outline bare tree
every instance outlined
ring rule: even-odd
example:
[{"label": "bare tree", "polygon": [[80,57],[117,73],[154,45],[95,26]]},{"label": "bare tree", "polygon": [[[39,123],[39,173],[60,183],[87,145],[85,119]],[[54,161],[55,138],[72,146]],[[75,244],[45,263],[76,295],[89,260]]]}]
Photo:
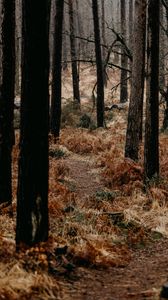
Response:
[{"label": "bare tree", "polygon": [[1,10],[2,8],[2,66],[1,70],[0,101],[0,167],[0,203],[6,202],[11,203],[12,199],[11,170],[11,157],[12,147],[14,140],[13,122],[14,100],[15,71],[15,1],[13,0],[9,1],[3,0]]},{"label": "bare tree", "polygon": [[98,11],[98,5],[97,0],[92,0],[92,6],[93,16],[94,26],[95,46],[96,59],[97,77],[97,127],[103,127],[104,125],[104,87],[103,70],[102,57],[101,53],[100,36],[99,22]]},{"label": "bare tree", "polygon": [[49,113],[48,102],[48,85],[49,63],[49,43],[48,39],[49,33],[49,15],[50,1],[46,0],[41,0],[37,1],[31,0],[22,0],[22,14],[23,18],[22,23],[22,76],[21,91],[22,95],[21,114],[21,128],[20,145],[19,168],[18,180],[17,203],[17,215],[16,238],[16,244],[24,243],[30,245],[47,240],[48,236],[48,118]]},{"label": "bare tree", "polygon": [[146,30],[146,0],[135,0],[135,11],[134,24],[133,37],[134,35],[133,42],[133,59],[132,70],[131,93],[129,106],[128,119],[125,150],[125,156],[130,158],[134,160],[138,159],[139,142],[140,134],[140,127],[142,126],[143,104],[144,87],[145,59],[145,52]]},{"label": "bare tree", "polygon": [[159,110],[158,100],[159,84],[159,15],[160,1],[156,0],[148,0],[148,35],[147,58],[147,85],[146,108],[145,136],[144,159],[144,164],[145,180],[151,179],[151,178],[159,175],[159,153],[158,144],[159,136],[158,132],[159,124],[158,110]]},{"label": "bare tree", "polygon": [[[127,81],[127,71],[126,71],[128,63],[128,59],[126,55],[125,56],[125,51],[123,47],[123,45],[121,45],[121,68],[122,66],[121,73],[121,77],[120,94],[120,102],[122,103],[127,102],[128,98]],[[126,9],[125,0],[120,0],[121,12],[121,33],[124,39],[126,39]]]},{"label": "bare tree", "polygon": [[64,0],[56,0],[56,11],[55,18],[54,39],[53,55],[52,64],[52,84],[51,103],[50,124],[50,128],[51,132],[55,137],[59,137],[61,120],[61,71],[62,49],[62,36],[63,18],[64,4]]},{"label": "bare tree", "polygon": [[79,77],[77,65],[77,60],[76,49],[74,29],[74,15],[73,4],[73,0],[68,0],[69,10],[69,16],[70,34],[70,44],[71,54],[71,58],[72,64],[71,62],[72,70],[73,90],[73,94],[74,100],[80,103],[80,99],[79,82]]}]

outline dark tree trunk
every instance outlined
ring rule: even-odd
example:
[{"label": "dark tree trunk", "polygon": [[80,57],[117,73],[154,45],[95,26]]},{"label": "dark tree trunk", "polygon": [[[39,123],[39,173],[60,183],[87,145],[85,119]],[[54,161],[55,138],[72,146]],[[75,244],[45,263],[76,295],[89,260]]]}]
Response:
[{"label": "dark tree trunk", "polygon": [[15,3],[16,1],[15,7],[16,5],[16,21],[15,40],[16,58],[16,62],[15,79],[15,94],[18,96],[20,96],[21,90],[20,84],[21,62],[21,17],[22,19],[21,12],[21,0],[16,0]]},{"label": "dark tree trunk", "polygon": [[139,142],[140,134],[139,136],[140,127],[142,126],[141,117],[143,114],[143,106],[144,84],[145,62],[145,52],[146,30],[146,0],[135,0],[135,11],[134,26],[133,37],[134,35],[133,44],[133,58],[132,71],[131,92],[128,116],[128,120],[126,138],[125,153],[125,157],[128,157],[134,160],[138,160]]},{"label": "dark tree trunk", "polygon": [[161,23],[160,30],[160,44],[159,67],[159,88],[164,89],[165,87],[165,45],[166,47],[165,42],[164,28],[163,30],[164,24],[164,16],[163,5],[161,2],[160,7],[160,25]]},{"label": "dark tree trunk", "polygon": [[13,118],[14,104],[14,97],[15,75],[15,0],[8,1],[4,0],[2,2],[2,72],[1,76],[0,97],[0,203],[7,202],[11,203],[12,199],[11,169],[11,157],[12,147],[14,140]]},{"label": "dark tree trunk", "polygon": [[[164,93],[165,105],[165,109],[164,113],[163,126],[162,125],[163,130],[167,130],[168,128],[168,81],[166,84],[165,95]],[[168,0],[164,0],[164,6],[166,11],[166,37],[168,37]],[[160,80],[160,84],[160,88],[163,88],[165,84],[165,78],[164,79],[164,81],[162,81]],[[162,10],[161,12],[160,16],[162,14]],[[159,78],[161,79],[162,78],[163,80],[163,77],[162,77]],[[162,6],[163,4],[163,3],[161,4]],[[161,70],[161,65],[160,68]],[[163,11],[163,8],[162,9]],[[160,46],[161,48],[161,45]]]},{"label": "dark tree trunk", "polygon": [[[101,18],[102,34],[102,42],[105,46],[106,45],[106,41],[105,30],[105,4],[104,2],[106,1],[102,0],[101,3],[101,11],[102,13]],[[105,50],[105,49],[106,48],[102,47],[102,57],[104,62],[105,58],[105,53],[106,55]]]},{"label": "dark tree trunk", "polygon": [[[129,0],[129,47],[131,54],[133,51],[133,25],[134,27],[133,21],[134,5],[133,0]],[[132,70],[132,61],[130,60],[129,62],[130,70]],[[130,85],[131,83],[132,77],[131,79],[130,77]],[[135,19],[134,21],[136,22]]]},{"label": "dark tree trunk", "polygon": [[[68,65],[67,61],[68,59],[68,46],[67,42],[68,38],[66,34],[64,34],[62,38],[62,61],[63,59],[62,65],[62,69],[65,71],[67,69]],[[63,24],[63,29],[62,27],[63,33],[67,30],[66,29],[65,15],[64,13]]]},{"label": "dark tree trunk", "polygon": [[53,55],[52,64],[52,83],[51,104],[50,125],[51,132],[55,137],[59,137],[60,132],[61,116],[61,72],[62,50],[62,33],[63,21],[64,1],[62,0],[56,0],[56,13],[55,18],[54,39]]},{"label": "dark tree trunk", "polygon": [[80,99],[79,82],[79,77],[77,65],[77,60],[76,49],[74,33],[74,22],[73,5],[73,0],[69,0],[68,2],[69,6],[69,15],[70,33],[70,41],[71,55],[72,65],[71,63],[72,68],[72,72],[73,88],[73,94],[74,100],[80,103]]},{"label": "dark tree trunk", "polygon": [[158,100],[159,84],[159,11],[160,1],[156,0],[148,0],[148,36],[147,59],[147,88],[146,111],[145,138],[144,159],[144,163],[145,181],[159,175],[159,153],[158,144],[159,136],[158,138],[159,118],[158,114],[159,106]]},{"label": "dark tree trunk", "polygon": [[133,42],[133,13],[134,9],[133,0],[129,0],[129,46],[130,50],[132,50]]},{"label": "dark tree trunk", "polygon": [[97,127],[103,127],[104,125],[104,85],[103,70],[102,59],[100,41],[100,33],[99,24],[98,9],[98,5],[97,0],[92,0],[93,19],[94,23],[94,27],[95,45],[96,60],[97,74]]},{"label": "dark tree trunk", "polygon": [[[120,92],[120,102],[122,103],[127,102],[128,98],[127,80],[127,71],[126,71],[128,63],[128,59],[123,48],[123,44],[122,46],[121,51],[121,67],[123,68],[121,71],[121,76],[120,81],[121,79]],[[125,0],[120,0],[121,10],[121,32],[124,39],[126,39],[126,9]]]},{"label": "dark tree trunk", "polygon": [[49,25],[49,15],[50,1],[46,0],[32,1],[22,0],[22,14],[23,18],[22,25],[22,78],[21,91],[22,95],[21,114],[21,130],[20,145],[19,168],[18,183],[17,206],[17,216],[16,241],[17,247],[21,242],[29,245],[34,244],[38,242],[47,240],[48,236],[48,117],[49,113],[48,104],[48,85],[49,63],[49,49],[48,45]]},{"label": "dark tree trunk", "polygon": [[[101,9],[102,13],[101,18],[102,36],[102,41],[103,45],[106,45],[106,38],[105,21],[105,1],[103,0],[101,2]],[[107,77],[105,64],[106,62],[106,52],[105,47],[103,47],[101,48],[102,54],[102,58],[103,68],[104,84],[105,88],[107,85]]]}]

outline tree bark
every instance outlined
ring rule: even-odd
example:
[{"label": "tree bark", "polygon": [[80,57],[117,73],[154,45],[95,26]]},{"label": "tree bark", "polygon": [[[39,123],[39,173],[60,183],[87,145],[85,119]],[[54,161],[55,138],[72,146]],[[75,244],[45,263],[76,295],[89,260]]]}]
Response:
[{"label": "tree bark", "polygon": [[49,113],[48,102],[49,98],[48,87],[49,63],[49,15],[50,1],[46,0],[41,0],[37,1],[31,0],[23,0],[22,3],[22,66],[22,72],[21,95],[22,99],[21,108],[21,130],[20,145],[19,168],[18,180],[17,205],[16,244],[24,243],[28,245],[32,245],[39,242],[47,240],[48,236],[48,118]]},{"label": "tree bark", "polygon": [[74,22],[73,5],[73,0],[69,0],[68,2],[69,6],[69,15],[70,33],[70,41],[71,57],[72,65],[71,63],[72,68],[72,72],[73,88],[73,94],[74,100],[80,103],[80,99],[79,82],[79,77],[77,65],[77,60],[75,40],[74,33]]},{"label": "tree bark", "polygon": [[104,85],[103,70],[102,59],[100,41],[100,31],[99,26],[98,9],[98,5],[97,0],[92,0],[92,6],[93,16],[94,26],[95,46],[96,59],[97,77],[97,127],[103,127],[104,125]]},{"label": "tree bark", "polygon": [[2,3],[2,67],[1,81],[0,92],[0,203],[7,202],[11,203],[12,199],[12,189],[11,176],[12,178],[11,169],[11,157],[12,147],[14,140],[13,118],[14,106],[14,97],[15,75],[15,1],[13,0],[9,1],[3,0]]},{"label": "tree bark", "polygon": [[61,65],[62,57],[62,35],[63,21],[64,1],[62,0],[56,0],[56,11],[55,18],[54,39],[53,53],[52,66],[52,84],[51,103],[50,124],[50,128],[51,132],[55,137],[59,137],[60,132],[61,118],[61,75],[62,63]]},{"label": "tree bark", "polygon": [[[127,78],[127,72],[126,70],[128,66],[128,59],[123,48],[123,46],[122,44],[121,51],[121,67],[123,68],[121,71],[121,75],[120,82],[121,80],[120,89],[120,102],[122,103],[127,102],[128,98]],[[126,39],[126,9],[125,0],[120,0],[121,10],[121,32],[124,39]]]},{"label": "tree bark", "polygon": [[159,83],[159,13],[160,1],[156,0],[148,0],[148,35],[147,58],[147,88],[146,111],[145,134],[144,159],[144,173],[146,182],[154,177],[157,177],[159,174],[159,148],[158,150],[159,136],[158,132],[159,124],[159,105],[158,101]]},{"label": "tree bark", "polygon": [[133,53],[132,74],[131,87],[130,104],[129,102],[128,120],[126,138],[125,153],[125,157],[128,157],[134,160],[138,160],[139,142],[139,136],[140,128],[142,125],[141,119],[143,114],[143,100],[144,90],[145,56],[145,52],[146,30],[146,0],[135,0],[135,11],[134,26],[133,37],[134,35],[133,44]]},{"label": "tree bark", "polygon": [[163,5],[161,2],[160,7],[160,25],[161,23],[160,30],[160,47],[159,64],[159,87],[162,89],[166,88],[165,87],[165,38],[164,31],[162,27],[163,25],[164,27],[164,16]]}]

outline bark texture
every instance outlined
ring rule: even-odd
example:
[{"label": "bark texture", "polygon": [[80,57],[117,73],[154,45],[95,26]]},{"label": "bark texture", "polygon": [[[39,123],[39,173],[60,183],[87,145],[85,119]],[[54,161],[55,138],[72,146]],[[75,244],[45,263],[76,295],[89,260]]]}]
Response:
[{"label": "bark texture", "polygon": [[138,160],[139,142],[139,137],[140,128],[142,124],[141,120],[143,112],[143,104],[144,84],[145,62],[145,58],[146,24],[146,0],[135,0],[135,12],[133,37],[133,57],[132,70],[131,91],[129,109],[128,116],[128,120],[126,138],[125,153],[125,157],[128,157],[134,160]]},{"label": "bark texture", "polygon": [[68,2],[69,8],[69,16],[70,34],[70,43],[71,55],[71,59],[72,63],[71,64],[72,68],[72,72],[73,90],[73,94],[74,100],[80,103],[80,99],[79,82],[79,75],[78,73],[77,62],[76,47],[74,33],[74,19],[73,4],[73,0],[69,0]]},{"label": "bark texture", "polygon": [[12,199],[11,168],[11,159],[12,145],[14,141],[13,121],[14,101],[14,95],[15,73],[15,1],[13,0],[8,1],[4,0],[2,2],[2,49],[1,53],[2,57],[1,76],[0,95],[0,203],[7,202],[11,203]]},{"label": "bark texture", "polygon": [[53,55],[52,64],[52,84],[51,103],[50,124],[50,128],[51,132],[55,137],[59,137],[60,132],[61,118],[61,75],[62,63],[61,65],[62,57],[62,35],[63,21],[64,1],[62,0],[56,0],[56,12],[55,16],[54,37]]},{"label": "bark texture", "polygon": [[[121,67],[123,68],[121,71],[121,75],[120,82],[121,80],[120,89],[120,102],[122,103],[127,102],[128,98],[127,80],[127,72],[126,70],[128,66],[128,59],[123,48],[123,46],[122,44],[121,51]],[[126,39],[126,5],[125,0],[120,0],[121,16],[121,33],[124,39]]]},{"label": "bark texture", "polygon": [[145,136],[144,160],[144,164],[145,180],[150,179],[159,175],[159,150],[158,146],[159,142],[159,136],[158,132],[159,124],[159,118],[158,114],[159,110],[158,96],[159,88],[159,13],[160,1],[156,0],[150,0],[148,3],[148,36],[147,59],[147,88],[146,111]]},{"label": "bark texture", "polygon": [[92,0],[93,19],[94,23],[94,27],[95,45],[96,60],[97,76],[97,127],[103,127],[104,125],[104,86],[103,69],[102,58],[100,42],[100,33],[99,24],[98,9],[98,5],[97,0]]},{"label": "bark texture", "polygon": [[49,49],[48,45],[49,23],[49,12],[50,2],[47,0],[32,1],[22,0],[22,14],[23,18],[22,27],[22,81],[21,88],[22,92],[21,117],[21,126],[20,149],[18,183],[17,206],[17,217],[16,240],[17,245],[21,242],[30,245],[34,244],[38,242],[47,240],[48,236],[48,116],[49,112],[48,105],[48,84],[49,62]]}]

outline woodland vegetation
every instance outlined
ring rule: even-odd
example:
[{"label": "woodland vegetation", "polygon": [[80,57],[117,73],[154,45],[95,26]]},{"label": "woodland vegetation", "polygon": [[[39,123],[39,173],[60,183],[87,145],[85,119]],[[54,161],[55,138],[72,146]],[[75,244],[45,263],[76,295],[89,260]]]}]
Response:
[{"label": "woodland vegetation", "polygon": [[[168,61],[168,0],[162,0],[82,0],[41,0],[37,1],[17,0],[0,0],[0,187],[0,299],[37,299],[41,300],[62,299],[153,299],[168,298],[166,286],[162,287],[167,279],[167,252],[163,252],[168,246],[168,149],[167,145],[168,123],[168,79],[167,75]],[[161,270],[148,269],[153,281],[145,277],[146,255],[150,250],[152,263],[160,265]],[[144,274],[140,275],[136,269],[138,263],[144,270]],[[151,249],[158,249],[157,259]],[[135,285],[137,276],[142,276],[139,283]],[[127,282],[122,280],[128,272]],[[131,265],[134,257],[138,262]],[[117,285],[117,274],[121,274]],[[164,256],[165,265],[159,254]]]}]

